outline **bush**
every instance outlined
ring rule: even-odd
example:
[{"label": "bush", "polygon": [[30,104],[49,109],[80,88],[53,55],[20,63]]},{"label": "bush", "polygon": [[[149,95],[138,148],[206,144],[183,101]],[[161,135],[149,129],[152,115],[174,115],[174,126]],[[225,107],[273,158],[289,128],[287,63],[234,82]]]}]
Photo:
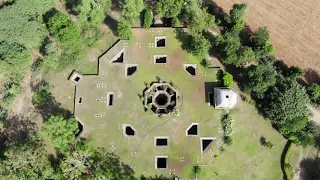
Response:
[{"label": "bush", "polygon": [[311,101],[313,103],[317,105],[320,105],[320,85],[319,85],[315,83],[311,84],[311,85],[307,87],[307,94],[308,94]]},{"label": "bush", "polygon": [[175,17],[173,17],[171,23],[172,27],[180,27],[181,26],[179,18]]},{"label": "bush", "polygon": [[5,82],[4,84],[4,88],[2,92],[3,95],[2,100],[3,106],[6,107],[10,105],[14,100],[22,91],[22,89],[19,83],[20,79],[20,78],[15,77],[17,78],[12,78]]},{"label": "bush", "polygon": [[143,28],[150,28],[151,24],[152,26],[153,20],[153,14],[152,10],[150,6],[147,6],[144,14],[144,21]]},{"label": "bush", "polygon": [[49,32],[53,36],[66,47],[68,48],[77,49],[80,44],[81,41],[80,30],[76,23],[75,23],[68,18],[69,17],[61,13],[56,13],[54,16],[50,17],[47,24]]},{"label": "bush", "polygon": [[274,148],[274,144],[269,141],[268,140],[265,144],[266,147],[270,149],[273,149]]},{"label": "bush", "polygon": [[33,103],[39,105],[43,105],[47,103],[50,99],[51,94],[50,91],[50,86],[46,84],[42,85],[40,85],[37,89],[33,96]]},{"label": "bush", "polygon": [[193,55],[204,58],[208,53],[211,46],[210,42],[203,36],[200,34],[194,36],[190,36],[189,53],[190,51]]},{"label": "bush", "polygon": [[228,87],[232,87],[233,85],[233,77],[230,73],[226,72],[225,72],[223,76],[223,86]]},{"label": "bush", "polygon": [[120,38],[121,39],[131,39],[132,37],[132,33],[131,29],[124,21],[120,21],[117,25],[117,31],[118,35]]},{"label": "bush", "polygon": [[224,135],[226,136],[230,136],[233,132],[232,126],[233,122],[233,121],[232,117],[228,114],[224,115],[221,121],[223,130],[224,131]]},{"label": "bush", "polygon": [[122,9],[121,14],[126,20],[132,23],[133,22],[139,17],[140,13],[143,9],[144,7],[143,0],[124,0],[122,5]]},{"label": "bush", "polygon": [[232,140],[231,136],[224,136],[224,142],[227,146],[228,144],[229,146],[233,144],[233,138]]},{"label": "bush", "polygon": [[68,119],[61,115],[52,115],[44,124],[41,130],[45,134],[50,138],[51,143],[62,151],[64,151],[68,150],[70,143],[74,140],[76,135],[79,131],[78,123],[76,119],[74,118],[70,118]]}]

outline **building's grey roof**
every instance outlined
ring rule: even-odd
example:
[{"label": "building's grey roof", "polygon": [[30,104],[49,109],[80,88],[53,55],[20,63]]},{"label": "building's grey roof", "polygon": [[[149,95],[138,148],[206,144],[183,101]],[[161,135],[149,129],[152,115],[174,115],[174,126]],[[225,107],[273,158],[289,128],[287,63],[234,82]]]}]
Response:
[{"label": "building's grey roof", "polygon": [[214,90],[215,108],[220,109],[231,109],[237,104],[238,100],[238,96],[236,92],[231,88],[228,88],[223,87],[219,88],[215,88]]}]

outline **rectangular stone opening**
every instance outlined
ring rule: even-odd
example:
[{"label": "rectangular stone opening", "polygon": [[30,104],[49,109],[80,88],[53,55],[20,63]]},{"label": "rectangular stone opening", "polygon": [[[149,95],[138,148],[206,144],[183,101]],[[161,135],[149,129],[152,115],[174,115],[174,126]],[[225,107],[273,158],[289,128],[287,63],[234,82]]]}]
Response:
[{"label": "rectangular stone opening", "polygon": [[155,159],[156,163],[155,161],[155,169],[159,170],[163,170],[168,169],[168,157],[166,156],[156,156]]},{"label": "rectangular stone opening", "polygon": [[198,136],[199,134],[199,124],[197,123],[193,123],[187,128],[186,132],[186,135],[189,136]]},{"label": "rectangular stone opening", "polygon": [[156,48],[165,48],[166,46],[166,37],[162,36],[164,37],[155,37],[155,42],[156,40],[155,45],[156,43]]},{"label": "rectangular stone opening", "polygon": [[154,63],[157,64],[166,64],[167,62],[167,55],[155,55],[154,58]]},{"label": "rectangular stone opening", "polygon": [[197,75],[197,65],[195,64],[184,64],[184,68],[187,73],[191,76],[193,77]]},{"label": "rectangular stone opening", "polygon": [[216,139],[213,137],[204,137],[206,138],[201,138],[201,143],[200,141],[201,145],[201,152],[202,154],[208,151],[214,143]]},{"label": "rectangular stone opening", "polygon": [[137,71],[138,69],[138,65],[136,64],[127,64],[126,67],[125,72],[125,76],[130,76],[134,75]]},{"label": "rectangular stone opening", "polygon": [[74,81],[79,82],[80,78],[81,77],[76,76],[74,79]]},{"label": "rectangular stone opening", "polygon": [[110,62],[111,63],[117,63],[115,64],[120,63],[124,63],[124,60],[125,52],[123,48],[118,54],[114,56]]},{"label": "rectangular stone opening", "polygon": [[114,104],[114,93],[113,92],[109,92],[107,95],[107,106],[113,106]]},{"label": "rectangular stone opening", "polygon": [[167,137],[155,137],[155,147],[157,147],[164,148],[169,146],[169,138]]}]

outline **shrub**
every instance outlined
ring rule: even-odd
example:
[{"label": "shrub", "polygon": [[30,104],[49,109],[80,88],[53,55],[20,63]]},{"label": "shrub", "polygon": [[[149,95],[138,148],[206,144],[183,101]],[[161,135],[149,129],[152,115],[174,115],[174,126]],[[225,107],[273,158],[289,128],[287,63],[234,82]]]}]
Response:
[{"label": "shrub", "polygon": [[75,49],[78,48],[81,37],[80,34],[80,30],[78,26],[65,15],[61,13],[56,13],[54,16],[50,17],[47,24],[49,32],[53,36],[66,47]]},{"label": "shrub", "polygon": [[320,85],[319,85],[315,83],[311,84],[311,85],[307,87],[307,94],[308,94],[310,99],[312,103],[319,105],[320,105]]},{"label": "shrub", "polygon": [[68,150],[69,146],[70,143],[74,140],[76,135],[79,131],[78,123],[76,119],[75,118],[71,118],[67,119],[61,115],[52,115],[44,124],[41,130],[44,133],[50,138],[51,143],[62,151],[64,151]]},{"label": "shrub", "polygon": [[143,27],[146,28],[150,28],[151,24],[152,26],[153,20],[153,14],[152,10],[150,6],[147,6],[144,14],[144,22]]},{"label": "shrub", "polygon": [[198,34],[199,35],[191,36],[190,36],[189,53],[190,51],[193,55],[201,57],[205,57],[208,53],[209,50],[211,46],[210,42],[203,36]]},{"label": "shrub", "polygon": [[123,2],[121,14],[126,20],[130,22],[134,22],[134,20],[135,20],[139,17],[140,13],[143,9],[144,8],[143,4],[143,0],[124,0]]},{"label": "shrub", "polygon": [[230,73],[226,72],[225,72],[223,76],[223,86],[228,87],[232,87],[233,85],[233,77]]},{"label": "shrub", "polygon": [[266,147],[270,149],[273,149],[274,148],[274,144],[269,141],[268,140],[265,144]]},{"label": "shrub", "polygon": [[223,130],[224,131],[224,135],[226,136],[230,136],[233,132],[232,126],[233,122],[233,121],[232,117],[228,114],[224,115],[224,116],[221,121]]},{"label": "shrub", "polygon": [[4,88],[2,92],[3,96],[2,98],[3,106],[6,107],[10,105],[14,100],[22,91],[22,89],[19,83],[20,79],[21,78],[14,78],[10,79],[4,83]]},{"label": "shrub", "polygon": [[50,99],[51,93],[50,94],[50,89],[49,85],[45,84],[44,85],[40,85],[37,89],[33,96],[33,103],[39,105],[43,105],[47,103]]},{"label": "shrub", "polygon": [[121,39],[131,39],[132,37],[132,33],[131,29],[124,21],[120,21],[117,26],[117,31],[118,35],[120,38]]},{"label": "shrub", "polygon": [[181,26],[179,18],[175,17],[173,17],[171,23],[172,27],[180,27]]},{"label": "shrub", "polygon": [[224,136],[224,142],[227,146],[228,144],[229,146],[233,144],[233,138],[232,140],[231,136]]}]

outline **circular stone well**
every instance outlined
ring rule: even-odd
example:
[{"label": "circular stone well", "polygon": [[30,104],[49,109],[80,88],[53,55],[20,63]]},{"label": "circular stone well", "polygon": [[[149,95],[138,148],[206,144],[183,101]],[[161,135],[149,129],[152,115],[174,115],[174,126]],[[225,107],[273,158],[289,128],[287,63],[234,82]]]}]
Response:
[{"label": "circular stone well", "polygon": [[153,83],[145,92],[145,100],[145,104],[144,104],[147,109],[149,109],[156,114],[167,114],[175,110],[175,109],[177,105],[178,94],[177,92],[170,84],[166,83]]}]

